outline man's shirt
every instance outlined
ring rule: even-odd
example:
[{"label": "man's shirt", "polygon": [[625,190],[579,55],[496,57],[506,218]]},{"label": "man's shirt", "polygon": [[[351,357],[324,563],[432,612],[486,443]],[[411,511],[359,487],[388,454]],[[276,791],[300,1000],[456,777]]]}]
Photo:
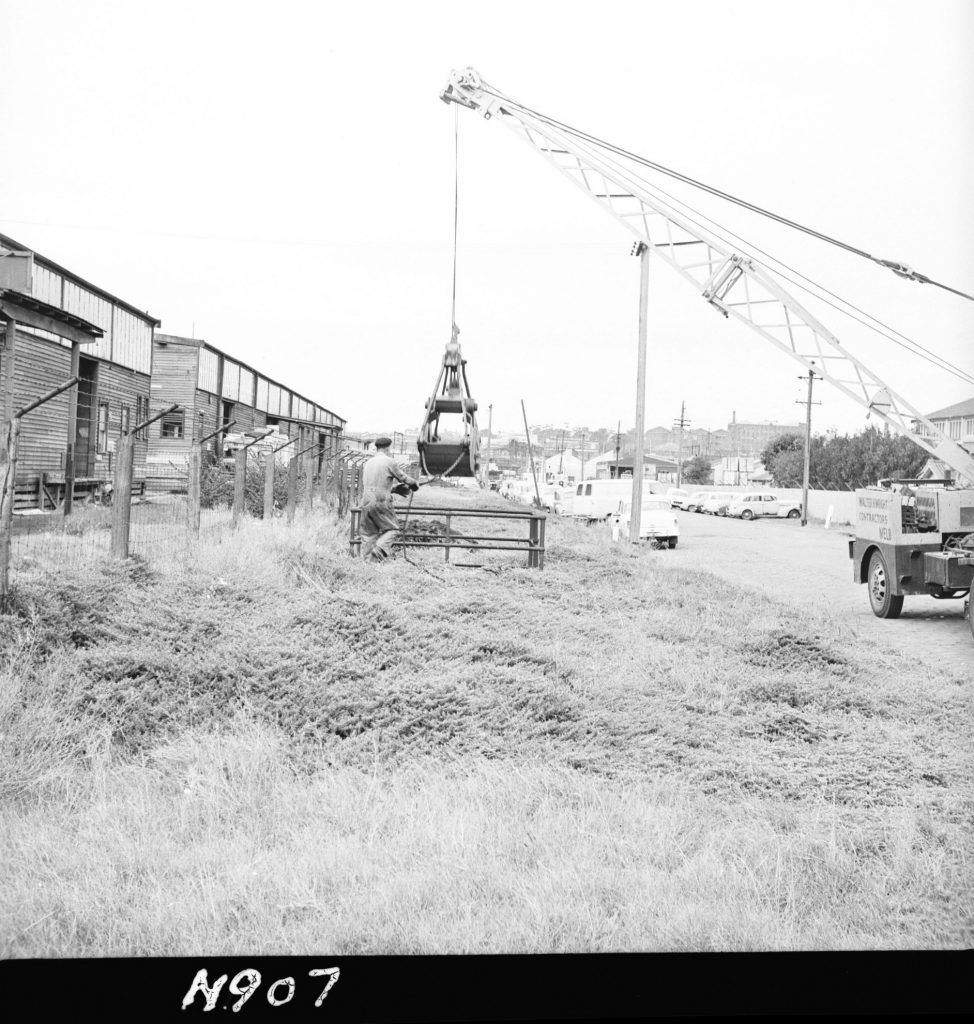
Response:
[{"label": "man's shirt", "polygon": [[382,497],[390,498],[393,481],[408,482],[408,478],[399,467],[395,460],[382,452],[377,452],[365,465],[363,471],[363,498],[366,503]]}]

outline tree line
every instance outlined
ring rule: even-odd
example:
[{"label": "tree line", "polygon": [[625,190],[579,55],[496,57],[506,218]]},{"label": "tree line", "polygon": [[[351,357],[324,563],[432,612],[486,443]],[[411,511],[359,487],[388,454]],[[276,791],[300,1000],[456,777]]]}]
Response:
[{"label": "tree line", "polygon": [[[928,454],[907,437],[892,433],[888,427],[881,429],[871,426],[856,435],[827,434],[812,437],[809,452],[809,479],[811,487],[821,490],[851,490],[872,485],[882,478],[915,478],[928,458]],[[786,433],[772,440],[761,453],[760,459],[778,487],[801,487],[803,482],[804,440],[800,434]]]}]

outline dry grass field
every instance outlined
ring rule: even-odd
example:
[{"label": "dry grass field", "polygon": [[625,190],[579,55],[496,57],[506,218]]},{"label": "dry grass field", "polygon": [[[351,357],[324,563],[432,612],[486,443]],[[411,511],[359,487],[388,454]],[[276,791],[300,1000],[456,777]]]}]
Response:
[{"label": "dry grass field", "polygon": [[816,619],[704,574],[677,570],[664,552],[611,544],[604,531],[552,519],[544,572],[502,554],[488,560],[489,571],[447,564],[435,554],[373,567],[347,557],[346,524],[319,510],[293,524],[253,522],[191,559],[79,569],[33,562],[18,571],[14,609],[0,621],[0,955],[11,957],[261,954],[961,948],[973,941],[971,680],[963,673],[864,649],[831,615]]}]

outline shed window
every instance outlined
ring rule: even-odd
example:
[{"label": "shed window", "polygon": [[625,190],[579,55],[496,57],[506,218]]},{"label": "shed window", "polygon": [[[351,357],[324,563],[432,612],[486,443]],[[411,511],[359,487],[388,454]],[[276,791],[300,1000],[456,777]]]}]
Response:
[{"label": "shed window", "polygon": [[168,414],[161,419],[161,428],[160,437],[165,438],[181,439],[184,435],[184,412],[180,411]]},{"label": "shed window", "polygon": [[100,454],[107,454],[108,444],[109,407],[107,402],[100,402],[98,410],[97,439],[97,452]]},{"label": "shed window", "polygon": [[123,436],[129,433],[130,427],[130,407],[126,405],[122,405],[121,408],[120,427],[121,433]]}]

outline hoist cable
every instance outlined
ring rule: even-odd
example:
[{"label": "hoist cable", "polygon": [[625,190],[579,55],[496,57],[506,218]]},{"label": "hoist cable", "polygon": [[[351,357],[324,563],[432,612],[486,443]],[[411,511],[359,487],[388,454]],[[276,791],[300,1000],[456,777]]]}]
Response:
[{"label": "hoist cable", "polygon": [[891,270],[901,277],[923,283],[929,283],[974,302],[974,296],[930,278],[896,261],[882,259],[856,247],[708,185],[676,171],[570,126],[521,104],[483,85],[483,91],[547,124],[593,144],[723,199],[876,263]]},{"label": "hoist cable", "polygon": [[[836,300],[841,306],[754,257],[755,262],[839,312],[847,316],[912,354],[926,360],[939,369],[950,373],[967,383],[974,384],[974,376],[935,353],[807,276],[800,271],[728,229],[723,227],[670,193],[638,176],[632,175],[650,192],[666,196],[685,211],[702,218],[721,241],[730,244],[719,232],[723,231],[729,237],[763,255],[769,260],[792,273],[808,284]],[[706,226],[685,213],[689,221],[702,229]],[[862,316],[851,314],[850,309]],[[660,200],[665,207],[670,205]],[[861,317],[866,317],[871,323]]]},{"label": "hoist cable", "polygon": [[[754,257],[755,262],[764,267],[770,272],[776,273],[785,280],[885,338],[912,354],[920,357],[940,369],[950,373],[969,383],[974,383],[974,379],[964,370],[954,365],[875,317],[820,285],[792,267],[725,228],[676,197],[609,157],[603,156],[610,167],[614,167],[621,176],[637,183],[656,196],[660,194],[665,195],[685,210],[702,218],[708,222],[718,239],[730,247],[735,248],[720,232],[724,232],[734,238],[745,246],[752,248],[804,280],[814,287],[831,296],[839,302],[903,339],[902,342],[869,323],[863,320],[798,282]],[[630,157],[639,163],[652,168],[658,166],[610,144],[604,144],[592,136],[587,135],[537,113],[527,108],[523,108],[551,125],[556,126],[592,145],[602,146],[615,154]],[[687,220],[706,232],[707,227],[688,215]],[[660,204],[676,213],[669,204],[658,198]],[[506,97],[501,97],[496,93],[491,93],[509,102]]]},{"label": "hoist cable", "polygon": [[451,315],[452,336],[455,340],[458,333],[456,322],[456,287],[457,273],[458,233],[458,155],[459,109],[455,104],[454,109],[454,154],[455,158],[454,175],[455,182],[454,209],[453,263],[452,302]]},{"label": "hoist cable", "polygon": [[[705,232],[709,229],[717,239],[733,250],[734,246],[724,235],[728,235],[743,244],[748,255],[761,266],[866,327],[912,354],[924,359],[940,369],[950,373],[969,383],[974,383],[974,379],[964,370],[955,366],[935,353],[842,298],[765,251],[718,224],[714,220],[675,196],[626,167],[610,156],[602,156],[605,162],[631,189],[635,183],[654,196],[659,204],[673,213],[685,217],[689,222]],[[768,266],[748,251],[747,247],[754,249],[823,292],[902,338],[903,342],[856,316],[772,267]],[[678,211],[669,203],[659,198],[661,194],[683,209]],[[699,217],[706,221],[707,225],[694,218]]]}]

